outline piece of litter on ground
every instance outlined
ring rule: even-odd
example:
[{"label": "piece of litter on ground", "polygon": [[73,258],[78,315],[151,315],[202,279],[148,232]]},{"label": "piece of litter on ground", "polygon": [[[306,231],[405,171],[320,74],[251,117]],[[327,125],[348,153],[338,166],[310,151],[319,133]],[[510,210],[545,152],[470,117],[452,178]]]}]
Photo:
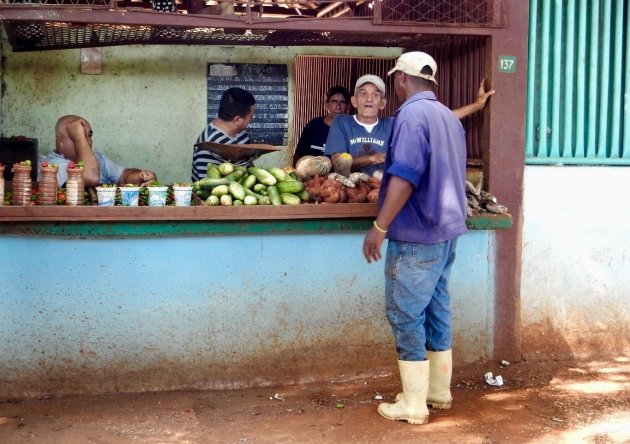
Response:
[{"label": "piece of litter on ground", "polygon": [[501,365],[504,366],[509,366],[510,364],[511,363],[505,360],[501,360]]},{"label": "piece of litter on ground", "polygon": [[340,409],[344,407],[344,403],[342,402],[337,402],[336,404],[336,408],[339,408]]},{"label": "piece of litter on ground", "polygon": [[249,439],[247,438],[240,438],[239,441],[241,442],[245,442]]},{"label": "piece of litter on ground", "polygon": [[485,379],[487,384],[494,386],[502,386],[503,384],[503,380],[502,376],[498,375],[499,376],[494,377],[492,372],[487,372],[485,375]]},{"label": "piece of litter on ground", "polygon": [[277,393],[272,397],[270,397],[270,399],[281,400],[279,401],[284,401],[284,397]]},{"label": "piece of litter on ground", "polygon": [[374,399],[377,400],[382,400],[383,398],[383,396],[379,394],[375,395]]}]

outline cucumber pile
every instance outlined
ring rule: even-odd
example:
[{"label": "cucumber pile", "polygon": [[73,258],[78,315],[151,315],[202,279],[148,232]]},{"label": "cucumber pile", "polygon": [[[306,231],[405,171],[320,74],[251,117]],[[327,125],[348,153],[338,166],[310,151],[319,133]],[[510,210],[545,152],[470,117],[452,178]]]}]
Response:
[{"label": "cucumber pile", "polygon": [[219,165],[207,164],[207,177],[193,183],[193,192],[200,198],[205,201],[206,205],[215,206],[222,205],[226,206],[247,205],[298,205],[304,202],[308,202],[310,198],[309,193],[305,190],[304,183],[300,181],[294,173],[287,173],[278,167],[269,167],[265,168],[251,167],[247,168],[226,162]]}]

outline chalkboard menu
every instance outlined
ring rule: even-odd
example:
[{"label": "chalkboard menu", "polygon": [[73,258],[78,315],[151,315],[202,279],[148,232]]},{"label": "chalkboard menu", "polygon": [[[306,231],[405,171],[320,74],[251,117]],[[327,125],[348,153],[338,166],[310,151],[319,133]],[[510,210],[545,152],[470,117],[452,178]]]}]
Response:
[{"label": "chalkboard menu", "polygon": [[233,87],[239,87],[252,93],[256,100],[256,111],[252,122],[247,130],[250,138],[250,143],[263,143],[278,146],[286,146],[288,129],[288,77],[287,66],[283,64],[208,64],[208,103],[207,107],[208,117],[208,123],[217,116],[221,96],[226,89]]}]

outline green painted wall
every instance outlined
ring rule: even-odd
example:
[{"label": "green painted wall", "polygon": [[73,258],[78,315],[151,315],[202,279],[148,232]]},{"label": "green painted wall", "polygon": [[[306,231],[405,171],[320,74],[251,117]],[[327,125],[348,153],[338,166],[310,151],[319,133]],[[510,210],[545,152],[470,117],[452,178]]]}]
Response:
[{"label": "green painted wall", "polygon": [[[242,47],[202,46],[132,46],[103,48],[103,73],[99,75],[80,74],[80,53],[79,49],[51,51],[13,53],[4,33],[2,39],[2,55],[5,59],[0,73],[5,86],[0,100],[1,132],[3,136],[24,135],[39,139],[40,154],[54,149],[54,125],[58,117],[67,114],[80,114],[91,122],[94,132],[94,147],[125,166],[142,166],[155,170],[162,183],[189,179],[193,144],[206,122],[206,67],[208,62],[253,63],[287,63],[289,67],[289,88],[292,95],[292,61],[297,54],[309,54],[396,57],[401,50],[376,48]],[[265,163],[288,164],[288,157],[284,154],[261,159]],[[290,102],[290,120],[293,109]]]}]

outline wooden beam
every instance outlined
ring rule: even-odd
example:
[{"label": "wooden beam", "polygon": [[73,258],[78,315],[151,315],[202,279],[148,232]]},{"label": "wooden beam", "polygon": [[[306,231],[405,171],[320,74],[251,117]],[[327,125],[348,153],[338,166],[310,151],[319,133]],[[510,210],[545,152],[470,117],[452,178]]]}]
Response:
[{"label": "wooden beam", "polygon": [[376,25],[368,18],[328,19],[301,18],[277,19],[256,18],[247,24],[246,18],[232,15],[209,15],[157,13],[150,11],[128,10],[107,10],[103,9],[83,10],[64,8],[20,7],[0,6],[0,20],[5,21],[50,22],[70,22],[76,24],[115,24],[133,26],[173,26],[193,28],[209,28],[293,31],[304,32],[323,32],[353,34],[377,34],[384,33],[406,35],[474,35],[489,36],[496,32],[494,28],[486,26],[466,26],[459,24],[450,24],[442,26],[402,25],[394,24]]}]

